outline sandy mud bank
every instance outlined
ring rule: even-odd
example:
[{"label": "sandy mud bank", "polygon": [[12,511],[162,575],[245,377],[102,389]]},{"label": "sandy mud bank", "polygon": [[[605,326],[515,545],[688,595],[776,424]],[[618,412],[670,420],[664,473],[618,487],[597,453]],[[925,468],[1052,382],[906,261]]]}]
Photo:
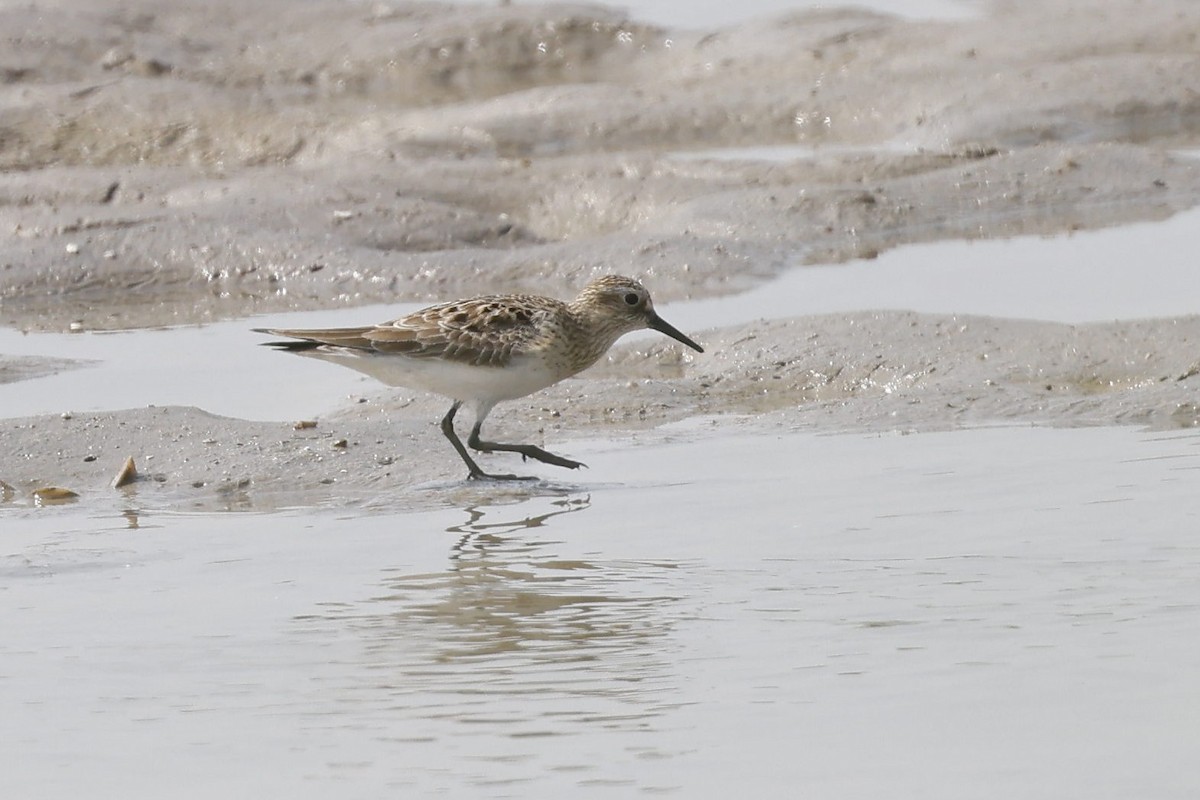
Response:
[{"label": "sandy mud bank", "polygon": [[[533,441],[565,454],[578,437],[654,440],[656,426],[697,416],[711,417],[710,429],[776,429],[925,431],[994,423],[1062,425],[1136,424],[1164,428],[1200,426],[1200,318],[1072,326],[1057,324],[888,312],[767,322],[699,334],[711,353],[695,356],[669,344],[619,348],[609,363],[537,395],[505,405],[489,420],[489,430],[500,440]],[[296,429],[292,422],[255,422],[215,416],[193,408],[167,407],[2,420],[0,438],[6,456],[0,477],[15,489],[8,502],[25,504],[40,485],[65,486],[101,503],[135,497],[143,504],[198,509],[264,509],[317,503],[422,506],[455,502],[478,486],[461,482],[465,469],[435,425],[448,405],[438,398],[383,390],[317,421],[316,427]],[[480,489],[521,496],[621,478],[520,463],[514,455],[483,456],[485,464],[543,476],[547,482]],[[112,490],[108,484],[127,455],[134,457],[142,477],[128,489]]]},{"label": "sandy mud bank", "polygon": [[[915,241],[1057,232],[1163,217],[1200,201],[1200,165],[1167,152],[1198,142],[1200,10],[1192,3],[1009,3],[969,19],[924,22],[847,9],[800,12],[714,31],[667,30],[597,6],[290,3],[97,2],[9,6],[0,9],[0,25],[15,34],[0,62],[0,310],[7,325],[52,331],[78,320],[94,330],[222,319],[258,311],[398,300],[431,300],[480,291],[539,289],[567,296],[594,274],[613,270],[651,277],[663,299],[737,292],[795,263],[835,262]],[[809,145],[812,156],[781,162],[673,158],[696,149],[777,144]]]}]

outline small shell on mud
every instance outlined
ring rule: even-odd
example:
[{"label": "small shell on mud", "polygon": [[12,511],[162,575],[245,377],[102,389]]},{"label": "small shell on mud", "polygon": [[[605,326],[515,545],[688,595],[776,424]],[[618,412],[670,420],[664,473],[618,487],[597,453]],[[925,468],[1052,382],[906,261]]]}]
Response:
[{"label": "small shell on mud", "polygon": [[305,430],[312,429],[317,427],[317,422],[312,420],[302,420],[294,423],[293,428],[295,430]]},{"label": "small shell on mud", "polygon": [[132,456],[126,458],[126,460],[112,481],[112,488],[116,489],[127,485],[135,481],[138,476],[137,470]]},{"label": "small shell on mud", "polygon": [[13,487],[4,481],[0,481],[0,502],[9,502],[15,494],[15,491]]},{"label": "small shell on mud", "polygon": [[45,487],[37,489],[33,493],[33,497],[36,505],[41,506],[51,505],[64,503],[72,501],[78,498],[78,494],[71,490],[59,487]]}]

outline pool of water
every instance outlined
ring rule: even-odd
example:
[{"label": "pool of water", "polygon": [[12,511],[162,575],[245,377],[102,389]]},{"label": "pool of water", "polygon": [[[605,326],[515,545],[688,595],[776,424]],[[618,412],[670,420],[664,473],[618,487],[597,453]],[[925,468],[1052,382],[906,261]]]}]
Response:
[{"label": "pool of water", "polygon": [[[1198,314],[1193,253],[1200,252],[1200,211],[1192,210],[1160,222],[1137,224],[1058,237],[1030,237],[972,242],[950,241],[896,248],[875,259],[828,267],[796,267],[757,289],[735,296],[664,305],[661,313],[676,326],[695,335],[708,328],[742,324],[756,320],[872,309],[904,309],[930,313],[971,314],[1077,323]],[[309,417],[345,405],[348,396],[378,390],[376,383],[351,371],[310,359],[287,358],[257,344],[270,338],[250,332],[251,327],[349,326],[384,321],[416,309],[414,303],[266,316],[199,326],[116,333],[36,334],[0,328],[0,353],[77,359],[93,365],[19,383],[0,384],[0,417],[168,405],[194,405],[214,413],[247,419],[284,420]]]},{"label": "pool of water", "polygon": [[133,507],[92,516],[73,508],[4,510],[0,624],[0,730],[13,759],[0,776],[5,797],[149,796],[169,784],[175,797],[209,797],[224,793],[310,797],[383,795],[520,797],[780,795],[803,787],[805,796],[1185,797],[1200,784],[1190,762],[1200,743],[1197,694],[1200,546],[1199,435],[1154,436],[1129,429],[1062,430],[1005,428],[907,436],[716,435],[699,419],[667,430],[665,441],[633,451],[631,441],[578,443],[579,454],[625,479],[583,491],[415,514],[299,512],[196,516]]}]

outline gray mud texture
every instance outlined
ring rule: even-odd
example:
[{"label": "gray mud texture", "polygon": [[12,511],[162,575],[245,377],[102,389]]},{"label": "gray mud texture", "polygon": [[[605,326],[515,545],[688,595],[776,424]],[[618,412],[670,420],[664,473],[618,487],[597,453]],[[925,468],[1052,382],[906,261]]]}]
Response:
[{"label": "gray mud texture", "polygon": [[[700,335],[710,353],[693,355],[672,344],[617,348],[610,363],[530,397],[506,404],[490,417],[488,431],[500,441],[532,441],[569,456],[572,437],[637,434],[644,443],[663,435],[654,428],[695,416],[710,416],[725,428],[902,431],[942,430],[969,425],[1017,423],[1059,425],[1138,424],[1166,430],[1200,426],[1200,318],[1072,326],[1058,324],[890,312],[819,317],[760,323]],[[266,423],[223,418],[190,408],[154,408],[0,421],[0,435],[9,458],[7,482],[26,494],[43,485],[64,485],[81,492],[118,497],[107,485],[127,455],[134,455],[142,478],[128,490],[144,503],[199,509],[266,509],[315,503],[417,506],[461,499],[466,469],[436,427],[448,404],[427,394],[398,401],[394,392],[381,392],[299,431],[292,422]],[[480,490],[490,496],[561,490],[587,483],[588,473],[522,462],[513,454],[479,456],[486,470],[541,475],[550,482],[502,484]]]},{"label": "gray mud texture", "polygon": [[[0,323],[31,331],[145,328],[282,311],[520,291],[570,296],[594,274],[617,272],[643,277],[660,301],[734,293],[770,279],[791,265],[865,258],[905,243],[1065,232],[1167,217],[1200,202],[1200,162],[1173,153],[1200,145],[1200,4],[1192,2],[1000,2],[966,21],[917,21],[856,10],[805,11],[713,31],[653,27],[601,6],[350,3],[339,0],[179,3],[162,0],[0,3]],[[756,424],[906,430],[992,422],[1196,424],[1196,318],[1086,326],[864,312],[858,315],[788,320],[702,333],[709,353],[693,359],[672,346],[625,348],[581,379],[500,409],[493,422],[513,438],[560,440],[601,430],[632,430],[699,415],[744,414]],[[445,411],[441,399],[423,398],[400,410],[383,392],[310,430],[218,418],[193,409],[165,408],[0,421],[1,478],[24,491],[43,483],[102,488],[127,454],[135,456],[144,477],[135,486],[205,507],[256,507],[350,497],[460,476],[461,466],[432,423]],[[709,148],[808,145],[813,154],[780,162],[702,157]],[[20,380],[64,365],[0,356],[0,381]]]},{"label": "gray mud texture", "polygon": [[[0,5],[0,28],[10,33],[0,60],[0,306],[6,325],[53,330],[79,319],[90,329],[149,326],[243,315],[250,312],[398,300],[432,300],[497,289],[571,294],[594,273],[615,270],[651,278],[662,300],[738,291],[796,262],[834,262],[921,240],[1056,232],[1166,217],[1200,199],[1200,164],[1167,155],[1168,147],[1194,144],[1200,123],[1200,7],[1191,2],[1003,3],[976,19],[948,22],[915,21],[855,10],[808,11],[712,31],[663,30],[599,6],[399,4],[276,0],[252,4],[91,1]],[[814,157],[780,164],[673,158],[675,154],[725,145],[803,144],[820,148]]]}]

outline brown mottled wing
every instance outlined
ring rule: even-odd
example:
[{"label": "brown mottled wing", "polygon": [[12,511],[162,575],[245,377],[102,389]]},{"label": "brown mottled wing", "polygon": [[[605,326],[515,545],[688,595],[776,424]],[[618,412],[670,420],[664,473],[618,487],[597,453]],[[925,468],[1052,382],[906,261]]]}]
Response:
[{"label": "brown mottled wing", "polygon": [[259,332],[292,338],[294,342],[267,342],[272,346],[294,350],[312,349],[323,345],[419,358],[440,358],[455,362],[479,366],[505,366],[515,351],[536,344],[547,316],[559,311],[555,301],[521,295],[484,297],[435,305],[391,322],[369,327],[325,329],[254,329]]},{"label": "brown mottled wing", "polygon": [[530,346],[538,337],[547,314],[553,311],[543,299],[523,296],[496,296],[447,303],[431,307],[386,324],[369,329],[363,336],[374,350],[383,353],[396,353],[416,358],[437,358],[478,366],[505,366],[510,360],[514,351]]}]

